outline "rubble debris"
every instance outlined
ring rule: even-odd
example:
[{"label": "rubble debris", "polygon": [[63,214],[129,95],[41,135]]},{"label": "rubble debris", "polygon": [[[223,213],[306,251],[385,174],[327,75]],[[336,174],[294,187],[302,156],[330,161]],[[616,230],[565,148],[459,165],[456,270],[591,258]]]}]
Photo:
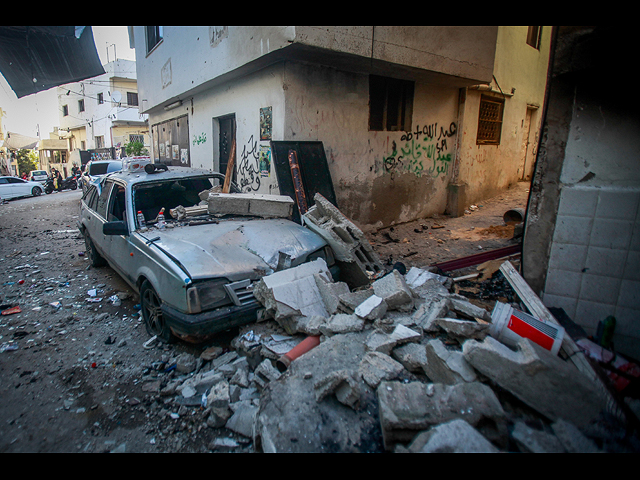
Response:
[{"label": "rubble debris", "polygon": [[569,364],[526,338],[518,344],[519,350],[515,352],[492,337],[488,337],[482,342],[468,339],[463,346],[464,358],[478,371],[551,420],[564,418],[579,426],[584,426],[594,421],[606,406],[604,399],[592,381]]},{"label": "rubble debris", "polygon": [[[406,450],[410,453],[499,453],[498,449],[473,427],[469,423],[462,419],[456,419],[442,424],[421,433],[412,441],[410,446]],[[399,453],[404,449],[398,449]]]},{"label": "rubble debris", "polygon": [[406,282],[403,275],[396,270],[392,270],[389,274],[373,282],[372,286],[375,294],[386,302],[389,309],[405,309],[413,307],[413,295]]},{"label": "rubble debris", "polygon": [[333,205],[317,192],[314,198],[315,205],[308,210],[303,216],[305,226],[316,233],[327,241],[334,253],[336,260],[340,266],[343,279],[351,288],[366,285],[371,281],[368,272],[372,272],[374,276],[384,272],[384,267],[381,263],[379,258],[360,229],[348,219]]},{"label": "rubble debris", "polygon": [[287,218],[291,216],[293,208],[293,200],[289,197],[285,195],[276,195],[249,193],[209,193],[206,201],[208,207],[207,212],[211,215],[253,215],[268,218]]}]

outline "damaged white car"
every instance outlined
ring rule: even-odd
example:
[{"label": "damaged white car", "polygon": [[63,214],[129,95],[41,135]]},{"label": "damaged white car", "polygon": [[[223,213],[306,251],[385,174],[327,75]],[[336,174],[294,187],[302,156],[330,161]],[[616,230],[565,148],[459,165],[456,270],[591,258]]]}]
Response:
[{"label": "damaged white car", "polygon": [[289,197],[240,194],[237,186],[231,184],[230,194],[217,194],[225,175],[183,167],[167,167],[142,160],[125,160],[122,171],[106,175],[91,184],[82,197],[78,227],[84,236],[88,255],[93,266],[109,265],[140,294],[142,314],[148,333],[168,342],[176,337],[191,341],[202,341],[214,334],[256,320],[263,308],[253,295],[253,287],[263,276],[321,258],[330,266],[334,265],[333,252],[322,237],[287,218],[292,201]]}]

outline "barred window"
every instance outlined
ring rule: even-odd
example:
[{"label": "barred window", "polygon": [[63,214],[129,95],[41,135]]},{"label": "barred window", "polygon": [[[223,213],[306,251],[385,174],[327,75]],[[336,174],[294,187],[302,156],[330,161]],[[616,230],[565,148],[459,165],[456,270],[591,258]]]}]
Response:
[{"label": "barred window", "polygon": [[130,134],[129,137],[129,139],[131,143],[135,142],[144,143],[144,135],[134,134]]},{"label": "barred window", "polygon": [[496,98],[482,95],[481,99],[478,123],[477,144],[492,145],[500,145],[502,121],[503,121],[504,99]]}]

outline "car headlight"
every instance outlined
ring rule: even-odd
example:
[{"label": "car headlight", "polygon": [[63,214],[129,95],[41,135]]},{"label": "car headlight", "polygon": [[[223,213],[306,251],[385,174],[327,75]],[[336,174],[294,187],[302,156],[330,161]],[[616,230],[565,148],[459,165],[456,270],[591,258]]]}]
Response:
[{"label": "car headlight", "polygon": [[224,286],[228,282],[224,279],[218,279],[216,280],[208,281],[197,283],[187,289],[187,300],[188,308],[190,313],[199,313],[225,304],[229,302]]}]

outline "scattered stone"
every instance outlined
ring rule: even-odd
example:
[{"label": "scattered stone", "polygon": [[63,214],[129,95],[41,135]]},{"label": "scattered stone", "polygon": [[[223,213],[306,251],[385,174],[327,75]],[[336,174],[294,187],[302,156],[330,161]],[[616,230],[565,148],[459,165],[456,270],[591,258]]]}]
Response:
[{"label": "scattered stone", "polygon": [[447,348],[441,340],[437,339],[433,339],[428,342],[425,349],[427,360],[424,368],[424,372],[430,380],[436,383],[441,383],[451,385],[463,382],[473,382],[477,380],[477,376],[474,370],[467,362],[464,358],[462,352]]},{"label": "scattered stone", "polygon": [[375,351],[390,355],[392,350],[397,346],[407,343],[419,341],[423,335],[403,325],[397,325],[391,334],[387,334],[379,330],[374,330],[367,340],[365,349],[369,351]]},{"label": "scattered stone", "polygon": [[395,380],[403,375],[404,368],[401,364],[385,354],[375,351],[371,351],[366,353],[359,366],[359,371],[366,383],[373,389],[377,388],[381,381],[386,380]]},{"label": "scattered stone", "polygon": [[386,314],[388,306],[386,302],[380,297],[374,294],[370,296],[358,306],[356,308],[354,313],[361,318],[372,321],[382,318]]},{"label": "scattered stone", "polygon": [[593,382],[573,366],[535,344],[528,339],[524,339],[519,344],[519,348],[516,352],[489,336],[482,342],[467,340],[463,346],[464,358],[477,370],[510,392],[525,403],[553,421],[563,418],[579,426],[584,426],[595,420],[605,406],[603,399]]},{"label": "scattered stone", "polygon": [[392,272],[385,276],[373,282],[373,289],[375,294],[383,299],[391,310],[409,304],[413,302],[413,296],[409,288],[406,283],[402,274],[396,270],[392,270]]},{"label": "scattered stone", "polygon": [[557,437],[550,433],[534,429],[530,427],[522,420],[515,421],[515,424],[510,436],[513,438],[524,453],[565,453],[565,450]]},{"label": "scattered stone", "polygon": [[564,448],[569,453],[601,453],[601,450],[572,423],[563,419],[559,419],[551,425],[552,430]]},{"label": "scattered stone", "polygon": [[464,320],[449,318],[439,318],[435,320],[435,324],[447,332],[452,337],[462,343],[467,339],[474,339],[482,341],[489,333],[490,324],[480,323],[473,321]]},{"label": "scattered stone", "polygon": [[326,323],[322,324],[319,328],[320,332],[325,335],[330,336],[338,334],[343,334],[351,332],[357,332],[363,330],[366,322],[361,318],[355,315],[341,314],[337,314],[331,316]]},{"label": "scattered stone", "polygon": [[420,433],[413,441],[407,450],[412,453],[500,453],[500,450],[490,442],[472,426],[464,420],[460,419],[456,419],[436,426],[425,432]]}]

